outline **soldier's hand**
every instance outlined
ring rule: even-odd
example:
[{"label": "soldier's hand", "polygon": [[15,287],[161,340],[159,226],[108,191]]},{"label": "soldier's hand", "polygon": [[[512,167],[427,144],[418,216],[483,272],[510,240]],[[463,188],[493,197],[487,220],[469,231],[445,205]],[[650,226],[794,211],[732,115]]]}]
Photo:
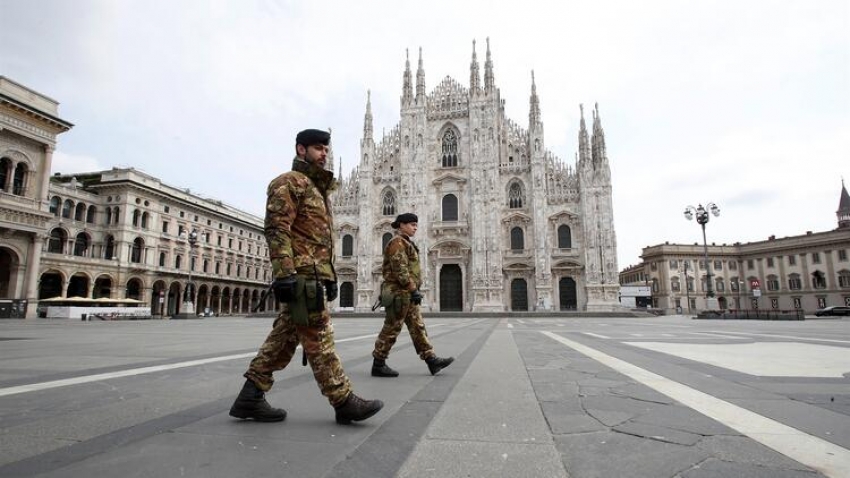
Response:
[{"label": "soldier's hand", "polygon": [[423,294],[417,289],[412,292],[411,295],[410,299],[412,304],[417,305],[421,305],[423,297]]},{"label": "soldier's hand", "polygon": [[287,277],[275,279],[272,284],[272,289],[278,302],[287,303],[294,301],[295,295],[296,278],[294,274]]},{"label": "soldier's hand", "polygon": [[327,301],[331,302],[335,300],[338,296],[338,282],[327,281],[325,283],[326,295]]}]

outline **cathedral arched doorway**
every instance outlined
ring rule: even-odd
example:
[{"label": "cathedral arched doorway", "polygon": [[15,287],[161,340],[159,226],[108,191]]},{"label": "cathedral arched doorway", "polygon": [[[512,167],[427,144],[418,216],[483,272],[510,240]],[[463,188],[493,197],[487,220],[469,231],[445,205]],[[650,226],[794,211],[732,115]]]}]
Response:
[{"label": "cathedral arched doorway", "polygon": [[559,296],[560,310],[577,310],[577,302],[576,285],[575,280],[570,277],[564,277],[559,280]]},{"label": "cathedral arched doorway", "polygon": [[340,288],[340,307],[354,307],[354,288],[352,282],[343,282]]},{"label": "cathedral arched doorway", "polygon": [[456,264],[447,264],[442,266],[440,273],[440,311],[463,311],[463,299],[462,272],[460,266]]},{"label": "cathedral arched doorway", "polygon": [[526,280],[521,278],[516,278],[511,281],[511,311],[528,311],[528,293]]},{"label": "cathedral arched doorway", "polygon": [[727,309],[728,307],[728,303],[726,298],[722,296],[718,298],[718,305],[719,309]]}]

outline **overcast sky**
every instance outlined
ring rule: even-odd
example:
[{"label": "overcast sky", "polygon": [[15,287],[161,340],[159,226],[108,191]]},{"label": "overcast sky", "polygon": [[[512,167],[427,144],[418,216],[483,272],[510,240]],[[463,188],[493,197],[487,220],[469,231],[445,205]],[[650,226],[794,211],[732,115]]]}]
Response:
[{"label": "overcast sky", "polygon": [[531,69],[535,72],[548,149],[571,165],[577,148],[579,104],[599,103],[612,171],[619,268],[640,262],[641,248],[655,244],[703,242],[698,224],[683,219],[684,206],[715,201],[723,212],[707,226],[708,243],[749,242],[835,228],[842,177],[850,182],[850,3],[846,1],[537,1],[511,2],[499,7],[491,1],[342,1],[0,0],[0,73],[60,102],[60,116],[76,126],[60,137],[52,172],[68,173],[132,166],[170,183],[262,216],[267,182],[292,164],[294,133],[308,127],[332,128],[335,155],[347,176],[358,157],[367,90],[371,88],[376,137],[397,124],[406,48],[414,68],[422,47],[428,92],[448,75],[468,86],[472,41],[477,40],[480,62],[489,36],[496,80],[510,118],[527,128]]}]

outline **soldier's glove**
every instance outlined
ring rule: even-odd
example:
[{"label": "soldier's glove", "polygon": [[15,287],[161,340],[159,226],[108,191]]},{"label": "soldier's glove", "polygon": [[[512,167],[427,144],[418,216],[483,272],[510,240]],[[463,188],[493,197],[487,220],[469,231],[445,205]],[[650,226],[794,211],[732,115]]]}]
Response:
[{"label": "soldier's glove", "polygon": [[338,296],[338,283],[334,281],[325,282],[326,295],[327,301],[331,302],[335,300]]},{"label": "soldier's glove", "polygon": [[285,303],[291,302],[295,300],[296,276],[293,274],[287,277],[275,279],[272,284],[272,289],[278,302]]},{"label": "soldier's glove", "polygon": [[410,300],[412,304],[417,305],[421,305],[423,297],[423,295],[418,289],[411,292],[411,295]]}]

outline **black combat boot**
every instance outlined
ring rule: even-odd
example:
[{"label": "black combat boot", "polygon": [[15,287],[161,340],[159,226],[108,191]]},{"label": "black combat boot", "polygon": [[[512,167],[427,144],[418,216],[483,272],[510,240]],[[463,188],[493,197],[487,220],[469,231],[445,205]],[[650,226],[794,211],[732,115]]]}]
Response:
[{"label": "black combat boot", "polygon": [[351,424],[352,421],[362,421],[376,414],[384,405],[382,401],[378,400],[365,400],[356,395],[352,392],[342,405],[335,407],[336,421],[339,424]]},{"label": "black combat boot", "polygon": [[397,371],[391,368],[387,365],[385,360],[374,358],[373,363],[371,371],[371,375],[377,377],[396,377],[400,374]]},{"label": "black combat boot", "polygon": [[287,414],[286,410],[271,407],[269,403],[265,400],[264,392],[257,387],[254,382],[247,379],[244,385],[231,408],[229,414],[233,417],[243,419],[251,419],[262,422],[275,422],[282,421],[286,418]]},{"label": "black combat boot", "polygon": [[453,357],[444,358],[436,357],[437,356],[426,359],[426,362],[429,370],[432,375],[436,375],[439,371],[447,367],[454,361]]}]

